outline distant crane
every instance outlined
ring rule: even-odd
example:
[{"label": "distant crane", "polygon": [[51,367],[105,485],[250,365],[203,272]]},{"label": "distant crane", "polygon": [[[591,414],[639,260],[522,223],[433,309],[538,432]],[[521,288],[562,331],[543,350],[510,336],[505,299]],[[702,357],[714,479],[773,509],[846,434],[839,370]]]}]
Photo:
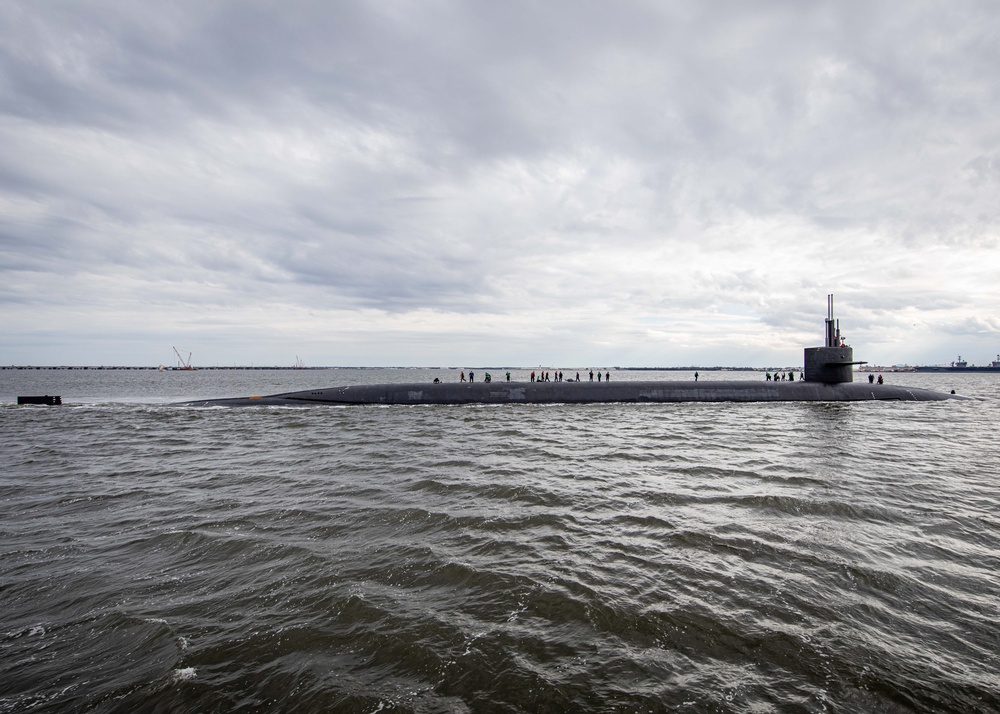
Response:
[{"label": "distant crane", "polygon": [[305,369],[305,363],[300,357],[296,356],[296,359],[294,367],[296,369]]},{"label": "distant crane", "polygon": [[178,366],[174,369],[181,370],[188,370],[190,371],[195,369],[191,363],[192,357],[192,353],[189,352],[186,362],[176,347],[173,347],[174,351],[178,358]]}]

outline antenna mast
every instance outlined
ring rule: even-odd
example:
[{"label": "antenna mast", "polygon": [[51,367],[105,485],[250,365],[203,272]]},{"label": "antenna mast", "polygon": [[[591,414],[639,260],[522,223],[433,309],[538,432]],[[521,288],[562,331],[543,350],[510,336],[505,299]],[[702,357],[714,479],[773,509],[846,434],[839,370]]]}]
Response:
[{"label": "antenna mast", "polygon": [[833,303],[833,294],[828,294],[828,315],[825,322],[826,326],[826,334],[825,347],[840,347],[840,339],[839,320],[835,321],[833,316],[834,312]]}]

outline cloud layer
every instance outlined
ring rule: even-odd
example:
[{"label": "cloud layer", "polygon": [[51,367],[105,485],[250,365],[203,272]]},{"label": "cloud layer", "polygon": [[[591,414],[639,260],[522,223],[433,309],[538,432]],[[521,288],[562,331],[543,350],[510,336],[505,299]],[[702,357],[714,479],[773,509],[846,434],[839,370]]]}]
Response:
[{"label": "cloud layer", "polygon": [[0,326],[5,334],[0,362],[44,364],[158,364],[177,343],[203,364],[291,364],[301,354],[308,364],[796,365],[803,346],[821,341],[826,293],[835,292],[842,326],[862,358],[885,363],[950,361],[958,352],[980,364],[1000,350],[1000,239],[999,10],[990,2],[872,6],[868,3],[342,2],[5,3],[0,8]]}]

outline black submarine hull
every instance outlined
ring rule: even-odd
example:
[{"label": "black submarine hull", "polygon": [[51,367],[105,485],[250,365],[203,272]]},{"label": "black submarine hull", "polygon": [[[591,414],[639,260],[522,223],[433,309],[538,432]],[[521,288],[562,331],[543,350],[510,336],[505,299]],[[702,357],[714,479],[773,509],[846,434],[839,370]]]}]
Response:
[{"label": "black submarine hull", "polygon": [[186,404],[200,406],[397,405],[530,404],[648,403],[696,402],[846,402],[869,401],[938,401],[961,397],[925,389],[891,385],[853,382],[854,366],[865,363],[853,360],[853,348],[847,345],[833,316],[833,296],[829,294],[825,346],[805,348],[803,381],[695,381],[513,382],[451,382],[360,385],[300,391],[267,396],[202,400]]},{"label": "black submarine hull", "polygon": [[629,381],[625,382],[547,382],[413,383],[360,385],[317,389],[263,396],[201,400],[183,403],[190,406],[225,406],[390,405],[534,404],[645,403],[700,402],[834,402],[857,401],[936,401],[964,398],[931,390],[901,386],[854,383],[723,381]]}]

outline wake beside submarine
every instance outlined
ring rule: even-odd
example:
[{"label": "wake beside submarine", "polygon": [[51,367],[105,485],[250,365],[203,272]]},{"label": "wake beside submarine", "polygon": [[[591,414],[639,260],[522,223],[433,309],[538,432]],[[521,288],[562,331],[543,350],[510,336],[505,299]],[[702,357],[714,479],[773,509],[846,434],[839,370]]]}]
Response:
[{"label": "wake beside submarine", "polygon": [[804,381],[708,381],[543,382],[413,383],[361,385],[317,389],[264,396],[214,399],[185,402],[185,406],[293,406],[316,405],[424,405],[493,404],[679,402],[841,401],[895,400],[904,401],[934,401],[968,398],[921,388],[853,382],[854,366],[865,362],[853,361],[853,348],[843,343],[838,322],[833,319],[833,297],[829,295],[825,346],[804,349]]}]

